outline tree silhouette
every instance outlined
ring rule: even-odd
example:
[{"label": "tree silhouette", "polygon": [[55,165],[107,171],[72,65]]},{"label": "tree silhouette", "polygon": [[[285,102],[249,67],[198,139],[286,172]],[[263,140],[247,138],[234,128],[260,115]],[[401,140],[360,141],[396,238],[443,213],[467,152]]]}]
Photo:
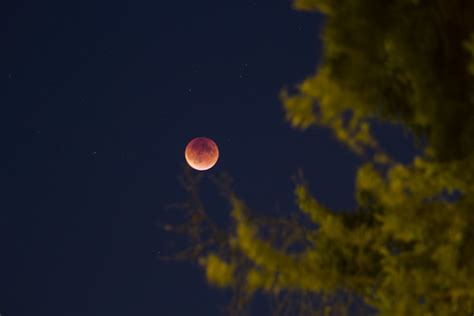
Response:
[{"label": "tree silhouette", "polygon": [[[304,129],[314,126],[332,129],[336,138],[366,160],[357,173],[356,184],[357,208],[351,212],[335,212],[320,204],[310,193],[309,187],[301,173],[295,179],[295,197],[300,213],[288,218],[257,218],[232,190],[226,176],[217,180],[218,186],[231,205],[233,223],[229,231],[218,228],[206,214],[198,193],[199,180],[188,174],[183,182],[191,197],[186,206],[192,221],[173,228],[191,236],[192,246],[185,256],[195,258],[202,264],[209,282],[215,286],[235,289],[235,298],[230,310],[238,314],[257,291],[266,293],[278,300],[275,308],[283,314],[303,314],[340,315],[363,304],[353,302],[359,300],[382,315],[468,315],[474,312],[474,136],[474,4],[472,0],[390,0],[295,0],[295,8],[323,12],[326,20],[323,33],[324,55],[316,74],[303,81],[294,95],[284,91],[281,96],[288,120],[294,127]],[[408,164],[397,162],[380,148],[370,126],[376,121],[399,124],[412,133],[423,148],[423,153]]]}]

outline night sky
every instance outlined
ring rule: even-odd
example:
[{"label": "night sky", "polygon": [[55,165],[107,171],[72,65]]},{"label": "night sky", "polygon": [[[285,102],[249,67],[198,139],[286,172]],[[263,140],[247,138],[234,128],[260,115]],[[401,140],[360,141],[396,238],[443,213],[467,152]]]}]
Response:
[{"label": "night sky", "polygon": [[[292,129],[285,119],[278,96],[283,87],[291,88],[315,71],[320,60],[322,16],[294,11],[288,0],[260,1],[17,1],[0,4],[2,42],[0,76],[1,127],[0,282],[0,315],[221,315],[230,293],[207,286],[202,269],[189,262],[164,262],[158,256],[180,250],[174,236],[163,232],[157,224],[170,218],[165,206],[185,198],[178,179],[184,165],[184,147],[195,136],[210,136],[219,145],[220,159],[209,175],[226,171],[234,177],[236,192],[257,212],[276,215],[294,212],[291,177],[301,166],[315,196],[330,208],[343,209],[354,207],[353,188],[355,171],[361,161],[335,140],[327,130],[313,129],[303,132]],[[379,127],[386,149],[400,159],[408,160],[414,149],[399,142],[408,140],[401,131],[393,128]],[[228,210],[220,201],[209,198],[208,213],[219,218],[228,216]]]}]

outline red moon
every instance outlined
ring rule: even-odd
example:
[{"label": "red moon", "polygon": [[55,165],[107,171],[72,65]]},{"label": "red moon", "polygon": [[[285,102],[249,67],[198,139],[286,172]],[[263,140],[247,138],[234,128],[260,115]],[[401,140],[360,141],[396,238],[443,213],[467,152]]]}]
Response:
[{"label": "red moon", "polygon": [[191,140],[186,147],[185,152],[185,158],[187,162],[192,168],[196,170],[203,171],[207,170],[213,167],[216,163],[219,157],[219,151],[216,143],[212,140],[206,137],[198,137]]}]

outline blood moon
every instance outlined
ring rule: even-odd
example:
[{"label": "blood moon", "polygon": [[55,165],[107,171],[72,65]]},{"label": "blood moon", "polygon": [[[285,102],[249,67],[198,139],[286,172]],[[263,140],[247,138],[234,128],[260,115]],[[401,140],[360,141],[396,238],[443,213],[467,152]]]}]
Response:
[{"label": "blood moon", "polygon": [[192,168],[200,171],[204,171],[209,169],[213,167],[216,163],[219,157],[219,151],[217,146],[215,142],[209,138],[205,137],[198,137],[191,140],[186,147],[185,152],[185,158],[187,162]]}]

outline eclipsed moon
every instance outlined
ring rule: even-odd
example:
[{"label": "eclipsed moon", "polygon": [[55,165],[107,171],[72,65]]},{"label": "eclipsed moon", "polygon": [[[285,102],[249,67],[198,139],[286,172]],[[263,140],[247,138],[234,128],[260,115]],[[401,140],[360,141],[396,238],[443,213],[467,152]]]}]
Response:
[{"label": "eclipsed moon", "polygon": [[203,171],[207,170],[213,167],[216,163],[219,157],[219,151],[216,143],[212,140],[206,137],[198,137],[191,140],[186,147],[185,152],[185,158],[190,167],[197,170]]}]

